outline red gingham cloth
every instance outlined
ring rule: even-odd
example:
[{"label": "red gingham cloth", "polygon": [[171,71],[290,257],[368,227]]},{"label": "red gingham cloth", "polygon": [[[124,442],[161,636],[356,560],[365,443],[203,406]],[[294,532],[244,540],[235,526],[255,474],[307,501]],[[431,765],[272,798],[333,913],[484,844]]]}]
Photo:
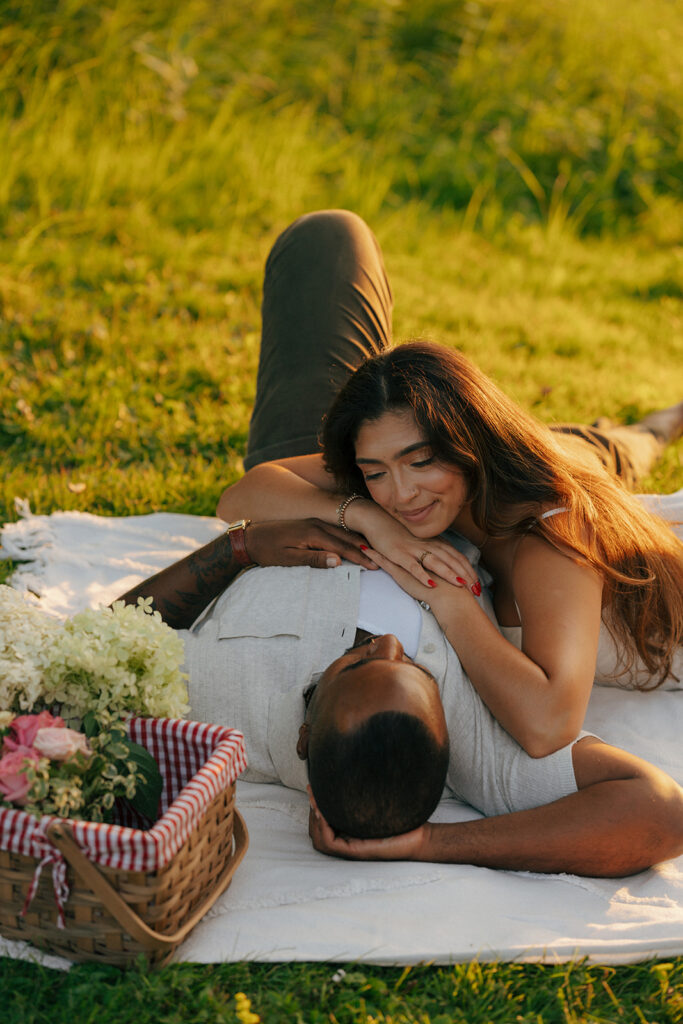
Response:
[{"label": "red gingham cloth", "polygon": [[[247,765],[244,738],[240,732],[220,726],[183,720],[132,718],[127,724],[130,738],[146,747],[158,763],[164,784],[161,801],[161,816],[149,830],[81,821],[71,821],[74,839],[93,863],[117,869],[140,871],[152,871],[164,868],[185,842],[213,798],[234,781]],[[36,858],[38,863],[26,900],[24,912],[34,896],[43,866],[52,864],[53,882],[59,922],[63,927],[63,905],[67,898],[66,865],[63,858],[47,839],[45,830],[56,817],[48,815],[38,819],[20,810],[0,809],[0,848]]]}]

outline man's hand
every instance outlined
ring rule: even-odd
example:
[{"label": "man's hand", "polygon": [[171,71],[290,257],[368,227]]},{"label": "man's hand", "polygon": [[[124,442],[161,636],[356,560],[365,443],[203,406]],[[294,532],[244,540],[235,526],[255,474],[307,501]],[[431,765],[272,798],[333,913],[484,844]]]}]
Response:
[{"label": "man's hand", "polygon": [[347,532],[340,528],[317,519],[305,520],[275,521],[248,524],[246,535],[246,546],[250,558],[260,566],[283,566],[306,565],[316,568],[330,568],[340,565],[343,558],[369,569],[378,568],[360,549],[365,540],[359,534]]},{"label": "man's hand", "polygon": [[[139,598],[152,597],[153,606],[174,629],[188,628],[211,601],[227,587],[244,568],[234,557],[229,536],[225,533],[124,594],[120,599],[129,604],[136,604]],[[295,520],[248,524],[246,535],[247,552],[252,561],[263,566],[283,566],[306,565],[318,568],[338,566],[343,558],[369,568],[377,568],[360,549],[363,538],[317,520]]]},{"label": "man's hand", "polygon": [[318,809],[309,787],[309,795],[311,802],[309,817],[309,835],[316,850],[330,856],[356,860],[424,860],[423,852],[427,842],[429,823],[407,833],[380,839],[357,839],[336,834],[324,818]]}]

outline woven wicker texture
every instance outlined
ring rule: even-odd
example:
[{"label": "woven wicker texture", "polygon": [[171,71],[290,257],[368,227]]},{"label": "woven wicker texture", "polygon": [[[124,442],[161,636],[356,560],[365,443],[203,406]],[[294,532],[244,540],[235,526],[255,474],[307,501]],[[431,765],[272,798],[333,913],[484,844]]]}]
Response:
[{"label": "woven wicker texture", "polygon": [[159,966],[167,961],[189,930],[185,927],[195,912],[204,912],[227,886],[246,847],[246,834],[240,821],[238,842],[233,849],[233,826],[235,821],[234,784],[214,797],[198,825],[169,864],[157,872],[137,872],[98,867],[99,873],[144,923],[160,936],[158,949],[152,939],[143,943],[133,938],[103,905],[100,899],[71,867],[67,873],[71,891],[66,907],[66,929],[57,928],[54,894],[49,866],[44,869],[37,892],[25,916],[20,914],[36,867],[36,859],[7,851],[0,851],[0,932],[8,938],[25,940],[43,949],[79,961],[98,961],[126,967],[143,952],[152,965]]}]

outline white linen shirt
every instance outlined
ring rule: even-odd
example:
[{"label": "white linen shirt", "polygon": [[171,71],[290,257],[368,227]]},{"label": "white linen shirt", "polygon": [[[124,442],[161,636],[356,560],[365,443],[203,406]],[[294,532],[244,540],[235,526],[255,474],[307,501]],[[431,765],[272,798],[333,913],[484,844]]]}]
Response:
[{"label": "white linen shirt", "polygon": [[[303,791],[307,783],[306,765],[296,755],[297,732],[304,716],[303,692],[313,677],[354,644],[359,602],[360,567],[346,562],[337,568],[320,570],[308,567],[254,568],[242,574],[210,607],[190,630],[183,630],[192,718],[237,728],[245,735],[249,766],[243,777],[248,781],[281,783]],[[416,661],[434,675],[440,691],[449,732],[450,754],[446,795],[454,795],[489,816],[543,805],[576,791],[570,744],[546,758],[531,759],[494,719],[463,672],[459,660],[431,612],[421,607],[422,625]]]}]

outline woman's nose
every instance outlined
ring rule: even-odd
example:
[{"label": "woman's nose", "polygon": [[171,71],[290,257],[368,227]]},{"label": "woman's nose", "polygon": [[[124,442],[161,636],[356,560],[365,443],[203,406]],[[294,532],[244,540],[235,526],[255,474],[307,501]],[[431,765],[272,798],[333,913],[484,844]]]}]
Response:
[{"label": "woman's nose", "polygon": [[397,475],[394,480],[394,485],[395,503],[400,506],[401,504],[410,500],[418,493],[418,488],[414,481],[401,475]]}]

